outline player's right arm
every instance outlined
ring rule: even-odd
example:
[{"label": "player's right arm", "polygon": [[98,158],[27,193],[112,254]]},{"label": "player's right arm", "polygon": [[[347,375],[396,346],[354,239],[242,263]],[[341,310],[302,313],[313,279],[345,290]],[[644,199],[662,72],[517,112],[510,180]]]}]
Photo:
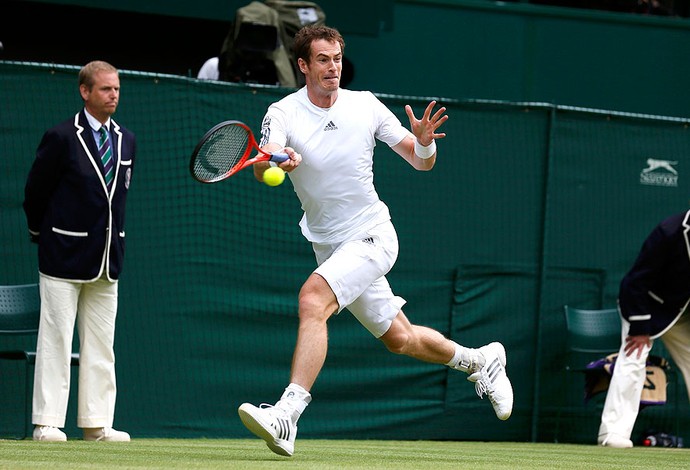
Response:
[{"label": "player's right arm", "polygon": [[[290,147],[283,147],[278,144],[269,142],[269,143],[260,148],[264,151],[271,153],[278,152],[287,154],[289,158],[284,162],[277,165],[288,173],[295,169],[300,163],[302,158],[300,154]],[[253,167],[255,177],[259,182],[263,182],[263,173],[271,166],[269,162],[257,162]]]}]

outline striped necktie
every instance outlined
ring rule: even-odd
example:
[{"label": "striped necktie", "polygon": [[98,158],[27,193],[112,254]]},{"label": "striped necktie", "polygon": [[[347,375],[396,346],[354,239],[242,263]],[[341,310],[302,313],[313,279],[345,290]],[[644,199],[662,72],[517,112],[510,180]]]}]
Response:
[{"label": "striped necktie", "polygon": [[103,163],[105,180],[109,190],[110,189],[114,174],[112,151],[106,126],[102,126],[99,131],[100,135],[99,144],[99,153],[102,163]]}]

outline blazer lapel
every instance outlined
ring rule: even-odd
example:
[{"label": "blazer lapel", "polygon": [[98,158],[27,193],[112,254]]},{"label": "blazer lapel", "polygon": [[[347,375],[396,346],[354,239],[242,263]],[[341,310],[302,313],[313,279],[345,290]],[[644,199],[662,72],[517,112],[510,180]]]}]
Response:
[{"label": "blazer lapel", "polygon": [[104,171],[102,162],[98,156],[98,147],[83,110],[75,116],[74,126],[75,124],[76,134],[77,138],[81,144],[85,155],[89,160],[94,170],[98,175],[103,188],[107,194],[107,189],[103,175]]},{"label": "blazer lapel", "polygon": [[116,185],[118,180],[118,175],[120,170],[120,166],[122,143],[122,132],[120,131],[120,127],[111,117],[111,133],[114,141],[112,146],[113,148],[113,160],[115,171],[113,185],[113,189]]}]

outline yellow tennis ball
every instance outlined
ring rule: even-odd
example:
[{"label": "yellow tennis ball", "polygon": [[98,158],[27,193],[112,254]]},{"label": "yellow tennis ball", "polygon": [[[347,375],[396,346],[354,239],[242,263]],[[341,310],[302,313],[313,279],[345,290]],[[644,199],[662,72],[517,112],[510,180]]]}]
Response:
[{"label": "yellow tennis ball", "polygon": [[271,167],[264,171],[263,178],[264,183],[270,186],[277,186],[283,183],[285,176],[285,171],[279,167]]}]

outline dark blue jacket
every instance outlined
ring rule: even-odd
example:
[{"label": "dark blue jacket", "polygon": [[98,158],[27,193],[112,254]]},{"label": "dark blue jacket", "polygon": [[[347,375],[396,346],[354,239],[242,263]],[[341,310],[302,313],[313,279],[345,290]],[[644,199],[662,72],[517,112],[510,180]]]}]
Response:
[{"label": "dark blue jacket", "polygon": [[107,190],[103,175],[103,168],[92,131],[83,110],[71,119],[63,122],[45,132],[39,146],[25,186],[24,208],[32,240],[38,243],[39,271],[48,276],[62,279],[88,281],[98,279],[105,267],[109,279],[116,280],[121,272],[125,248],[125,205],[134,166],[136,142],[134,134],[110,120],[115,174],[111,190]]},{"label": "dark blue jacket", "polygon": [[672,216],[662,221],[647,237],[634,264],[621,282],[619,294],[619,304],[622,316],[630,323],[629,335],[639,335],[648,334],[653,338],[660,336],[674,324],[686,308],[690,300],[690,210]]}]

